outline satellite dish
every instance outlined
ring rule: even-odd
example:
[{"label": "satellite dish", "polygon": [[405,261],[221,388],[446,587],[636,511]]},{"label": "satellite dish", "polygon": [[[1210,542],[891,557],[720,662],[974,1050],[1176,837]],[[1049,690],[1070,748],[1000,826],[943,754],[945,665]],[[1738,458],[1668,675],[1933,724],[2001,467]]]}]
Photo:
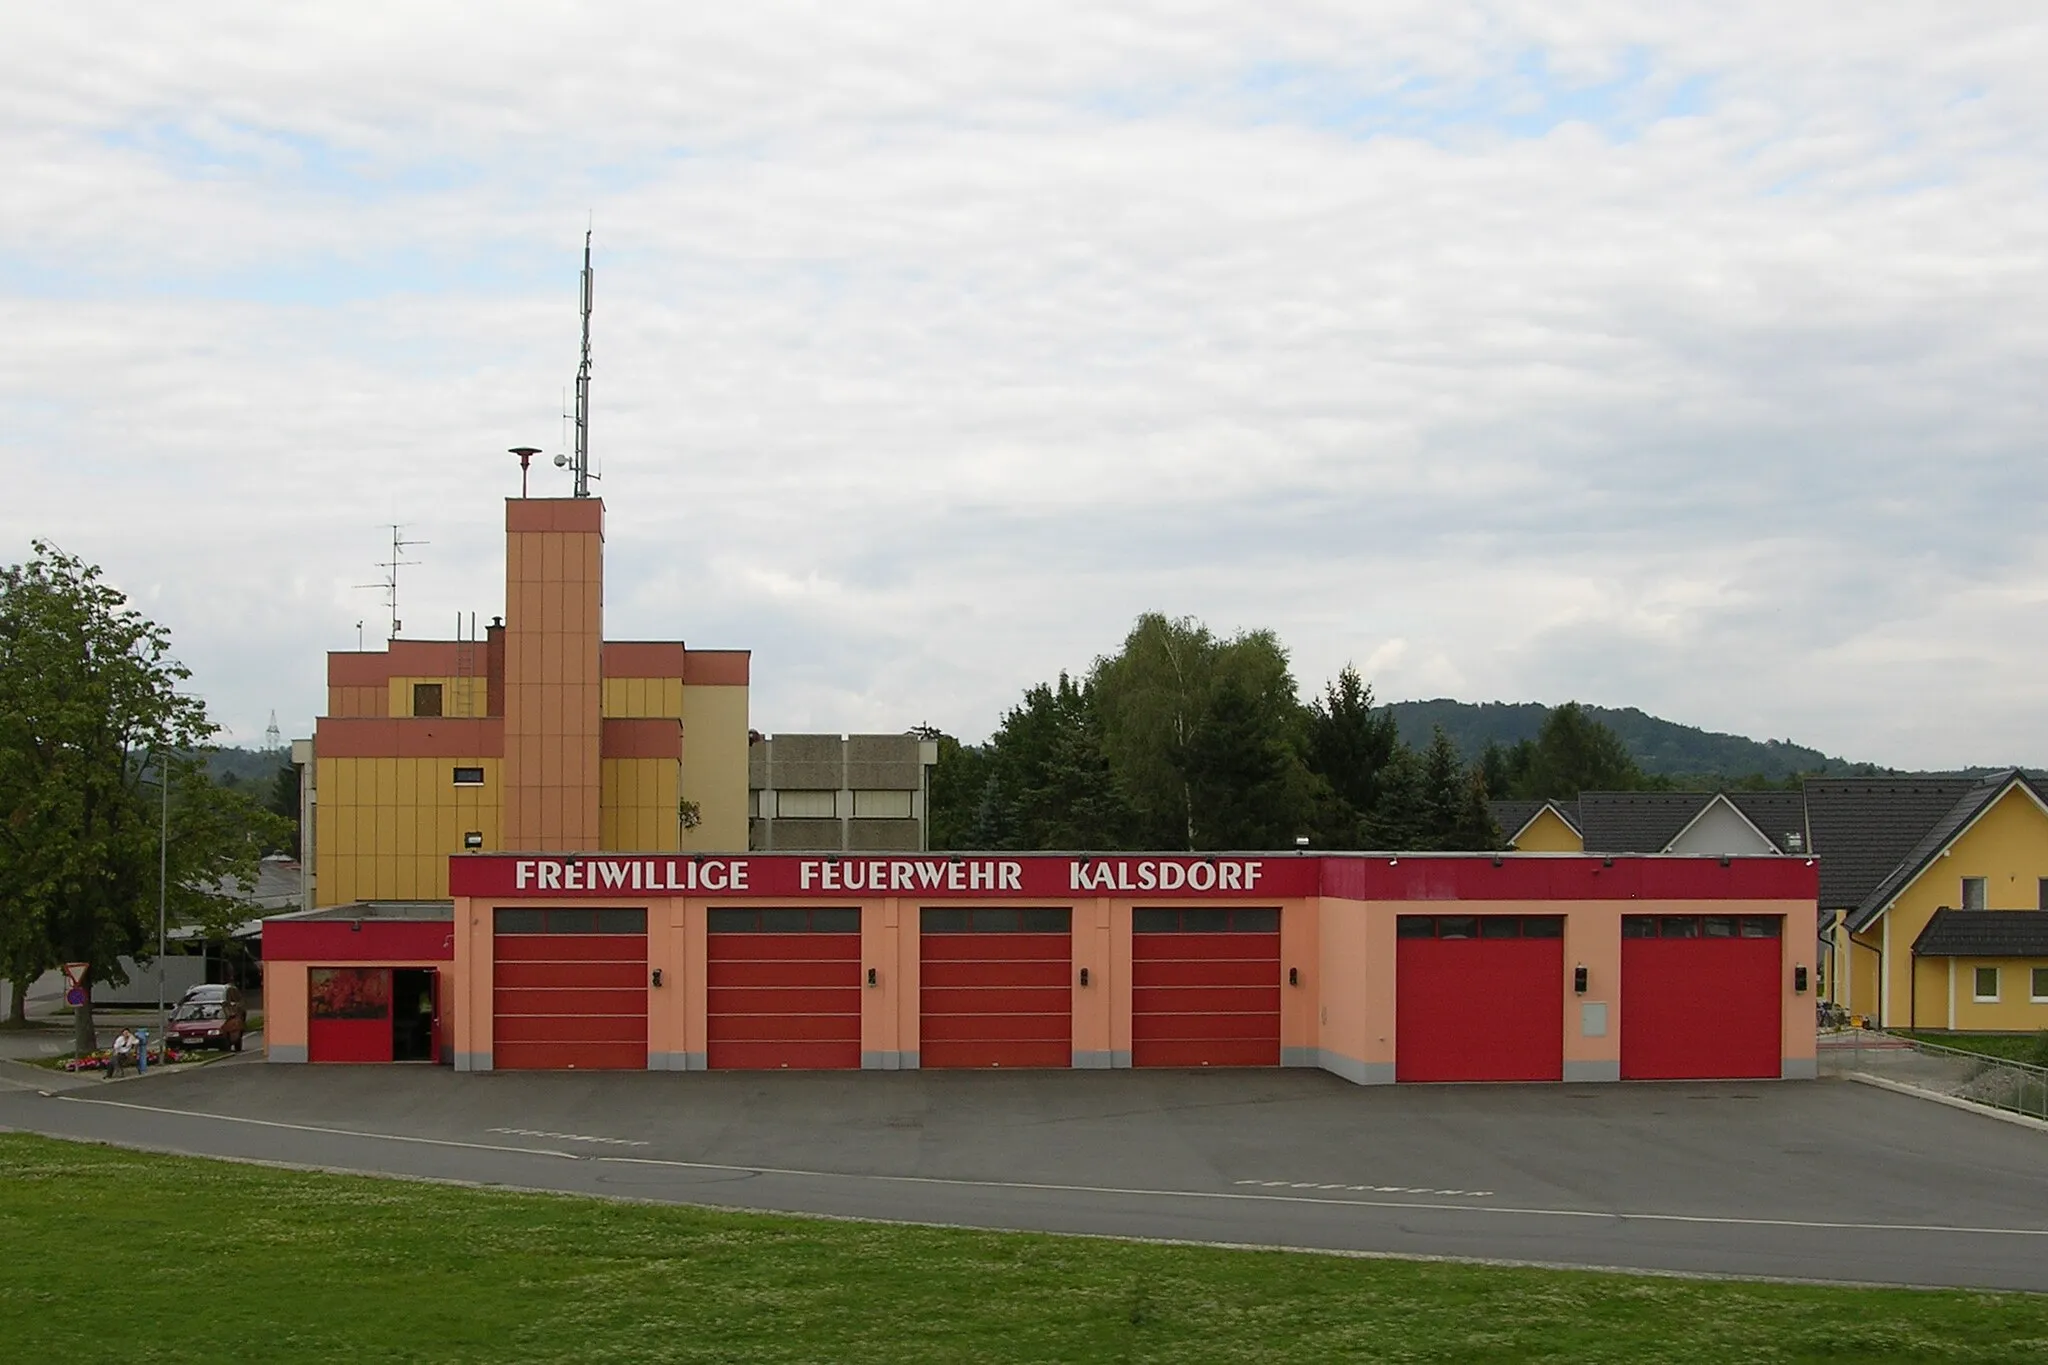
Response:
[{"label": "satellite dish", "polygon": [[558,453],[553,457],[553,463],[558,467],[565,467],[568,463],[568,458],[566,454]]}]

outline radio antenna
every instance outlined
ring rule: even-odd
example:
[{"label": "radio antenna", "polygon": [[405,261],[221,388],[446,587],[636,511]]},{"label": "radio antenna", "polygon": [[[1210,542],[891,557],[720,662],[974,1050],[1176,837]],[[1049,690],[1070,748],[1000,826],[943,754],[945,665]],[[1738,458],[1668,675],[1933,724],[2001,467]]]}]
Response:
[{"label": "radio antenna", "polygon": [[573,497],[588,498],[591,476],[589,462],[589,394],[591,371],[590,325],[594,296],[594,273],[591,263],[591,231],[587,229],[583,269],[580,276],[581,356],[576,380],[575,439],[573,462]]}]

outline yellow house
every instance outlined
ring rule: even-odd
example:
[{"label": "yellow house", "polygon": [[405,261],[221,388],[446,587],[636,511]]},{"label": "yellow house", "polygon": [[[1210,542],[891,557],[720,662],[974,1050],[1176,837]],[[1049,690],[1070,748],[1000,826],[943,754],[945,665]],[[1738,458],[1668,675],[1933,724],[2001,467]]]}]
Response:
[{"label": "yellow house", "polygon": [[1830,927],[1834,970],[1827,974],[1826,995],[1853,1015],[1887,1028],[2004,1032],[2048,1029],[2048,801],[2036,779],[2015,768],[1980,779],[1834,779],[1807,783],[1808,811],[1822,874],[1822,922]]}]

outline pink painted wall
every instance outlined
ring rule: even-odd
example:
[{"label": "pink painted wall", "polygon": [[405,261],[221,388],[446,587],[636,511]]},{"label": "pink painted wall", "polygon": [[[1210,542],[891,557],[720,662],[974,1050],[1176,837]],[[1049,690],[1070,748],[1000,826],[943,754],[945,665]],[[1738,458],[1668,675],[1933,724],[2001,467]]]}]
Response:
[{"label": "pink painted wall", "polygon": [[297,1046],[303,1055],[309,1041],[309,1009],[308,962],[265,961],[263,973],[264,999],[264,1032],[266,1058],[274,1045]]}]

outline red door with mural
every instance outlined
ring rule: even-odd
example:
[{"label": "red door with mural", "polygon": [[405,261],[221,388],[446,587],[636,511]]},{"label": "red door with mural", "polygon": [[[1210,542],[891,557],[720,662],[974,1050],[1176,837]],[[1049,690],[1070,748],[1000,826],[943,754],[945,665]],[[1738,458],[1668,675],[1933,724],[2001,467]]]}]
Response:
[{"label": "red door with mural", "polygon": [[1782,920],[1774,916],[1624,916],[1620,1012],[1620,1073],[1623,1079],[1775,1079],[1782,1074]]},{"label": "red door with mural", "polygon": [[1499,915],[1404,915],[1397,918],[1396,1079],[1400,1081],[1559,1081],[1563,1076],[1564,962],[1562,917]]},{"label": "red door with mural", "polygon": [[1063,908],[926,908],[921,911],[920,984],[920,1068],[1016,1067],[1065,1068],[1072,1066],[1071,910]]},{"label": "red door with mural", "polygon": [[308,970],[308,1058],[311,1062],[376,1063],[393,1061],[392,969],[387,967],[313,967]]}]

